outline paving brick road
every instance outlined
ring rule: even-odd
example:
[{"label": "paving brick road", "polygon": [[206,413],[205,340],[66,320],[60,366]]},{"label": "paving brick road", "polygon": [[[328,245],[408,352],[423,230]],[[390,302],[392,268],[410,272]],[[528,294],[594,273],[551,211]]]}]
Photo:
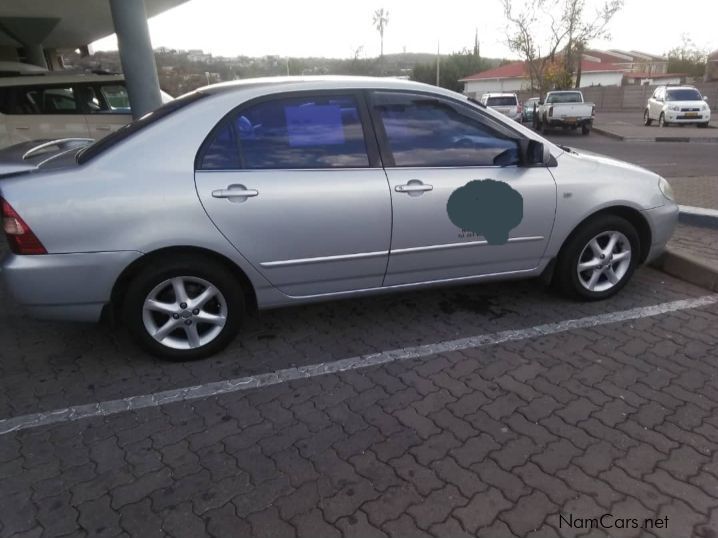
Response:
[{"label": "paving brick road", "polygon": [[[713,413],[718,405],[718,305],[644,318],[306,379],[258,389],[19,431],[0,436],[0,536],[198,536],[317,537],[604,536],[604,531],[567,527],[566,521],[614,514],[603,522],[667,520],[668,529],[611,529],[610,536],[718,536],[718,417]],[[251,322],[246,334],[218,358],[187,364],[160,363],[138,352],[124,336],[109,329],[37,322],[0,311],[0,418],[19,415],[362,354],[563,320],[705,295],[706,291],[644,268],[626,290],[613,300],[589,304],[566,301],[531,282],[465,287],[272,311]]]}]

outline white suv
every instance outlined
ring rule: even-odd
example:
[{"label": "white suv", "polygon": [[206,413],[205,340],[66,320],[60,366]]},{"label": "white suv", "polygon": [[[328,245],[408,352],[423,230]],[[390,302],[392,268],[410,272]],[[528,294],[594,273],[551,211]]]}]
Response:
[{"label": "white suv", "polygon": [[658,121],[659,126],[665,127],[671,124],[695,124],[699,127],[707,127],[710,121],[711,111],[702,94],[693,86],[659,86],[648,100],[644,113],[644,125],[650,126],[654,120]]},{"label": "white suv", "polygon": [[489,93],[482,95],[480,102],[486,106],[495,110],[503,114],[516,121],[521,122],[522,108],[519,102],[517,95],[512,93]]},{"label": "white suv", "polygon": [[[49,73],[45,74],[0,77],[0,148],[14,144],[38,139],[83,138],[99,139],[130,122],[132,118],[124,77],[120,75],[109,75]],[[172,100],[170,96],[162,92],[163,103]]]}]

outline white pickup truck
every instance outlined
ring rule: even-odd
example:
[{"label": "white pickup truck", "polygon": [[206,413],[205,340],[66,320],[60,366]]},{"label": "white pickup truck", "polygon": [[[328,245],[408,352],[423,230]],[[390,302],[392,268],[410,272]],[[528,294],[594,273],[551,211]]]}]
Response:
[{"label": "white pickup truck", "polygon": [[547,93],[544,99],[540,100],[534,119],[534,125],[536,129],[543,133],[552,128],[558,127],[576,129],[580,126],[583,135],[588,135],[592,127],[596,106],[592,103],[586,103],[581,92],[576,90],[568,91],[552,91]]}]

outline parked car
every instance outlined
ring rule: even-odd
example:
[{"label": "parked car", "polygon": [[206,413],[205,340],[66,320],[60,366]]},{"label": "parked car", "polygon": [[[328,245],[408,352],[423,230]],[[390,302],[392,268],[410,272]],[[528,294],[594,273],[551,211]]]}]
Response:
[{"label": "parked car", "polygon": [[533,97],[524,102],[522,108],[522,122],[527,123],[533,123],[535,109],[538,105],[540,98],[538,97]]},{"label": "parked car", "polygon": [[[46,74],[0,77],[0,148],[20,142],[41,139],[54,139],[70,137],[99,139],[133,120],[123,76],[119,75],[87,75],[47,73]],[[173,99],[163,91],[163,103]]]},{"label": "parked car", "polygon": [[171,102],[93,144],[78,148],[76,142],[50,141],[37,148],[28,143],[0,151],[0,196],[4,229],[11,251],[3,260],[1,274],[13,297],[35,317],[93,322],[110,313],[124,322],[139,343],[152,353],[180,361],[210,355],[231,342],[246,311],[426,287],[542,276],[569,295],[588,301],[610,297],[626,285],[637,266],[659,255],[672,233],[679,213],[667,181],[637,166],[557,146],[516,122],[457,93],[416,82],[362,77],[292,77],[240,81],[205,87]]},{"label": "parked car", "polygon": [[693,124],[704,128],[708,126],[711,118],[711,111],[705,97],[693,86],[659,86],[648,100],[644,113],[644,125],[650,126],[655,119],[660,127],[665,127],[671,124]]},{"label": "parked car", "polygon": [[483,95],[480,101],[482,103],[486,106],[495,110],[516,121],[521,121],[521,107],[517,95],[512,93],[488,93]]},{"label": "parked car", "polygon": [[540,101],[535,120],[537,129],[544,133],[549,129],[558,127],[566,129],[570,128],[574,130],[580,127],[583,135],[588,135],[592,127],[595,114],[595,105],[584,101],[582,92],[577,90],[568,91],[552,91],[547,93],[544,99]]}]

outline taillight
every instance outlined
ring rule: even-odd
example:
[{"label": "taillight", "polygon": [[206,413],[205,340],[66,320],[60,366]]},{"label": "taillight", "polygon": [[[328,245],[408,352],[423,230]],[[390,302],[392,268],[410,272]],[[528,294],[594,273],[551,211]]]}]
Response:
[{"label": "taillight", "polygon": [[9,203],[5,200],[0,198],[3,226],[11,251],[16,254],[27,255],[37,255],[48,254],[45,248],[29,227]]}]

